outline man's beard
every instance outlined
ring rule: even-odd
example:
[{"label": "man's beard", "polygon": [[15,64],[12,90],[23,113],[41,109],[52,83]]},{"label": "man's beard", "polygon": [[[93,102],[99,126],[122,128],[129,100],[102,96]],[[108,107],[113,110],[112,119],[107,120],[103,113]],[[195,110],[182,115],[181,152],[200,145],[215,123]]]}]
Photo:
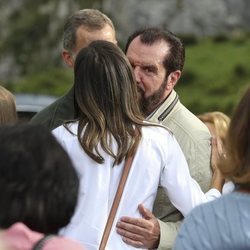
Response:
[{"label": "man's beard", "polygon": [[144,96],[145,94],[143,90],[141,88],[137,87],[139,95],[139,103],[141,111],[146,118],[160,103],[164,94],[164,90],[167,84],[167,83],[166,79],[161,85],[158,90],[157,90],[151,95],[147,97]]}]

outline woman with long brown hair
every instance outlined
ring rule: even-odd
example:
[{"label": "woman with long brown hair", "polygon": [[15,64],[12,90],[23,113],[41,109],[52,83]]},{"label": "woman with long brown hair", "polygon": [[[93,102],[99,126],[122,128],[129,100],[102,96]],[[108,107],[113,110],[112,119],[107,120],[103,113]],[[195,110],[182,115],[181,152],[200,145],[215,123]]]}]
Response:
[{"label": "woman with long brown hair", "polygon": [[[164,127],[143,121],[138,104],[137,88],[132,69],[124,53],[114,44],[104,41],[96,41],[80,51],[76,59],[74,71],[75,75],[74,89],[78,116],[77,121],[70,121],[52,131],[69,154],[81,179],[78,207],[69,225],[61,233],[78,240],[88,249],[94,249],[98,248],[123,169],[125,160],[127,156],[135,154],[132,166],[123,193],[115,219],[114,225],[121,216],[126,215],[141,218],[138,205],[142,203],[151,211],[159,184],[162,186],[173,204],[185,215],[195,206],[212,198],[220,196],[220,192],[214,189],[205,194],[201,190],[199,186],[190,176],[187,164],[184,156],[172,133]],[[131,249],[115,231],[115,226],[113,226],[108,242],[107,249]],[[221,188],[221,183],[215,183],[217,188]]]}]

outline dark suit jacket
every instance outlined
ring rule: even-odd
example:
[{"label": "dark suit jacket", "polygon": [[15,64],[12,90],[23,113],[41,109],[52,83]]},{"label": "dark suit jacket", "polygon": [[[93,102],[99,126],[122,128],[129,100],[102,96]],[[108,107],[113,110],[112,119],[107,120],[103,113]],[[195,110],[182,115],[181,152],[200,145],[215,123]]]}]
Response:
[{"label": "dark suit jacket", "polygon": [[44,109],[36,114],[31,120],[30,123],[35,124],[39,124],[43,125],[49,129],[52,130],[61,125],[66,121],[75,119],[76,118],[76,114],[74,98],[74,91],[73,86],[66,94]]}]

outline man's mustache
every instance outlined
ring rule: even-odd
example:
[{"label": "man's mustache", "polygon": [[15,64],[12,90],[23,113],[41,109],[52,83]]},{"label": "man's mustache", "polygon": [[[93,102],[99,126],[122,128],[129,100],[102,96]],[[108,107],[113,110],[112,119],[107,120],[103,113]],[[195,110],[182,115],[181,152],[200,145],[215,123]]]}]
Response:
[{"label": "man's mustache", "polygon": [[139,86],[137,86],[137,89],[138,93],[142,95],[143,97],[144,95],[144,90]]}]

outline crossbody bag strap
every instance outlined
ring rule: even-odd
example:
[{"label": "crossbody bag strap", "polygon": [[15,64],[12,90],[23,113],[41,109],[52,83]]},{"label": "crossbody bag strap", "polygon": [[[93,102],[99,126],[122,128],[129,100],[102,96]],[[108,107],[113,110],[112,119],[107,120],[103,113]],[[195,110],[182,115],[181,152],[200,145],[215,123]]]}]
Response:
[{"label": "crossbody bag strap", "polygon": [[132,164],[134,156],[134,153],[133,155],[126,158],[125,165],[122,174],[117,191],[111,208],[108,219],[106,223],[106,224],[102,238],[99,248],[99,250],[104,250],[106,246],[109,236],[114,220],[118,207],[120,202],[124,187],[126,183],[127,178]]}]

